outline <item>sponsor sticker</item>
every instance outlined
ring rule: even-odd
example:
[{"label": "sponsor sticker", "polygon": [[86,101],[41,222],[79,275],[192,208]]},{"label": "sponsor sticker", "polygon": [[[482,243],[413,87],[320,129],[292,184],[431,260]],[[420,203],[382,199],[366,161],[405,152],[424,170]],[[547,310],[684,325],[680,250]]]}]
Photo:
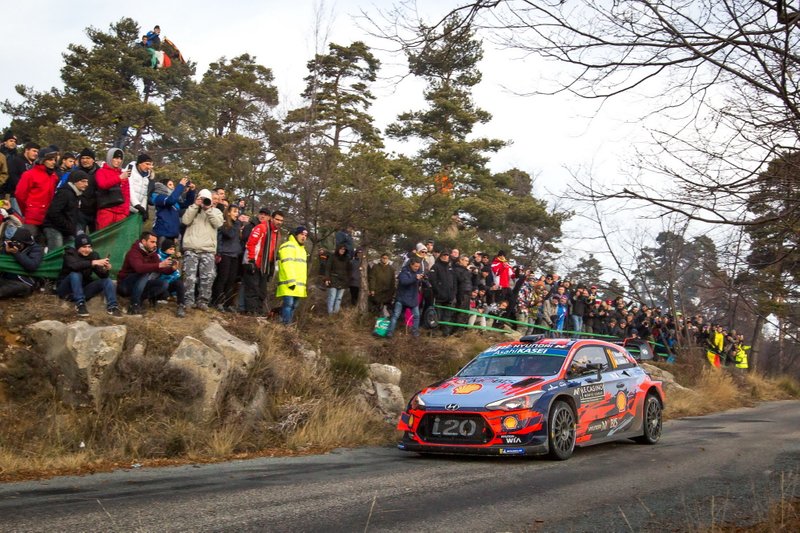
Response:
[{"label": "sponsor sticker", "polygon": [[602,400],[604,397],[604,387],[602,383],[598,383],[579,387],[576,391],[575,395],[579,396],[581,402],[593,402]]},{"label": "sponsor sticker", "polygon": [[597,421],[593,422],[588,426],[587,431],[590,433],[595,433],[604,431],[608,430],[609,425],[607,420]]},{"label": "sponsor sticker", "polygon": [[521,444],[522,440],[519,436],[515,435],[502,435],[501,438],[502,439],[504,444]]},{"label": "sponsor sticker", "polygon": [[524,448],[501,448],[499,451],[500,455],[521,455],[525,454],[525,452]]},{"label": "sponsor sticker", "polygon": [[482,389],[482,385],[475,383],[471,383],[469,384],[461,385],[453,389],[453,394],[465,395],[470,394],[479,390]]},{"label": "sponsor sticker", "polygon": [[510,346],[503,346],[494,348],[483,352],[483,355],[492,356],[492,357],[506,355],[538,355],[561,356],[565,356],[569,352],[561,347],[526,345],[514,345]]},{"label": "sponsor sticker", "polygon": [[616,396],[615,402],[617,410],[621,412],[625,411],[627,406],[627,396],[625,392],[619,391]]}]

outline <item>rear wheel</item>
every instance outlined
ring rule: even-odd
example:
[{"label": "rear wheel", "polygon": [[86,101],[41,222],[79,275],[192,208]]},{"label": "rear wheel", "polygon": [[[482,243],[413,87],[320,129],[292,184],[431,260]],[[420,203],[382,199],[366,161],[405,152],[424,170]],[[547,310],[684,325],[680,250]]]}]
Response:
[{"label": "rear wheel", "polygon": [[660,439],[662,431],[662,421],[663,407],[659,398],[653,394],[648,394],[644,402],[643,425],[643,434],[633,440],[637,442],[645,444],[656,444]]},{"label": "rear wheel", "polygon": [[553,405],[550,412],[548,424],[549,432],[548,440],[549,448],[549,455],[552,459],[559,460],[566,460],[571,456],[574,450],[576,438],[576,418],[573,410],[565,401],[556,401]]}]

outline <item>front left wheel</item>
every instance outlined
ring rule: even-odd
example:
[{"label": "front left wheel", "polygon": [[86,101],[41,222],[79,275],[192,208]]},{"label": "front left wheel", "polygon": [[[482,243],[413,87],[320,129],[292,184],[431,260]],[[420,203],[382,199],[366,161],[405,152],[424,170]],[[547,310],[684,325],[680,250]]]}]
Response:
[{"label": "front left wheel", "polygon": [[656,444],[660,439],[662,432],[662,423],[663,407],[660,399],[654,394],[648,394],[644,402],[643,417],[643,434],[633,440],[637,442],[645,444]]},{"label": "front left wheel", "polygon": [[576,438],[576,416],[571,406],[563,401],[556,401],[551,408],[548,424],[549,436],[548,434],[549,454],[550,458],[557,460],[566,460],[573,454]]}]

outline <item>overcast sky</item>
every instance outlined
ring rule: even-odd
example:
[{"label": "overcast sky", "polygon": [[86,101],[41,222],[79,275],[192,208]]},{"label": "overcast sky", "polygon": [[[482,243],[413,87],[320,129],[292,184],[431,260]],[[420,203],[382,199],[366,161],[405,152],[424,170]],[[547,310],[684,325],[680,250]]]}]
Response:
[{"label": "overcast sky", "polygon": [[[176,2],[136,1],[122,10],[117,2],[74,0],[66,4],[48,0],[38,5],[29,18],[4,19],[4,39],[13,55],[4,55],[0,99],[17,99],[13,86],[22,83],[40,90],[61,85],[59,74],[63,53],[69,43],[89,44],[83,29],[90,25],[105,30],[113,22],[128,15],[139,23],[144,33],[159,23],[163,36],[171,39],[187,58],[197,63],[198,78],[206,69],[209,63],[223,56],[230,58],[246,52],[255,56],[260,63],[272,69],[281,99],[279,113],[299,104],[307,62],[315,53],[315,1],[244,0]],[[622,99],[608,103],[598,114],[595,102],[579,101],[557,96],[527,97],[515,95],[554,75],[558,65],[544,63],[534,57],[516,58],[512,52],[495,50],[485,42],[485,57],[480,66],[484,81],[473,91],[476,104],[492,113],[493,121],[475,132],[480,135],[510,140],[512,144],[493,157],[490,165],[495,172],[517,167],[536,176],[534,194],[556,203],[570,181],[568,169],[592,168],[596,177],[607,184],[623,182],[627,160],[636,139],[645,139],[633,111],[637,103]],[[378,49],[391,46],[367,34],[357,18],[361,8],[375,13],[374,3],[364,0],[341,0],[324,5],[324,26],[329,29],[327,41],[345,45],[356,40],[365,40],[383,62],[382,79],[372,88],[377,98],[372,111],[381,130],[402,111],[422,108],[422,82],[408,77],[399,82],[394,76],[402,73],[403,58]],[[454,2],[438,0],[431,3],[440,14]],[[411,147],[388,142],[389,150],[410,151]],[[10,117],[0,115],[0,127],[6,128]],[[388,1],[375,3],[382,7],[390,5]],[[582,231],[572,228],[573,236]]]}]

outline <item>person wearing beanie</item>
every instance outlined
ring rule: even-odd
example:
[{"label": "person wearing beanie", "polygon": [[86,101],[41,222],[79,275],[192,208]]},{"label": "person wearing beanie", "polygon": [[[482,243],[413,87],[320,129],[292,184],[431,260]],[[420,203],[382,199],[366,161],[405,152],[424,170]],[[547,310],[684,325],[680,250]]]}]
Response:
[{"label": "person wearing beanie", "polygon": [[179,257],[176,250],[176,241],[169,238],[164,238],[159,247],[158,253],[160,261],[164,262],[172,261],[173,272],[169,274],[161,274],[158,279],[167,283],[167,294],[174,294],[177,302],[176,315],[179,319],[186,317],[185,296],[185,286],[181,277]]},{"label": "person wearing beanie", "polygon": [[61,247],[78,233],[80,217],[80,198],[90,182],[88,174],[80,169],[70,172],[66,186],[57,189],[48,209],[43,224],[43,231],[47,240],[48,253]]},{"label": "person wearing beanie", "polygon": [[[82,233],[77,235],[73,246],[67,247],[64,253],[62,268],[59,275],[56,292],[60,298],[74,301],[76,308],[76,312],[79,317],[88,317],[89,313],[86,306],[86,302],[98,294],[103,293],[105,297],[107,314],[119,319],[123,316],[118,304],[116,294],[116,286],[109,276],[111,264],[108,258],[100,258],[99,254],[93,250],[92,242],[88,235]],[[87,181],[88,175],[77,182],[70,182],[70,185]]]},{"label": "person wearing beanie", "polygon": [[0,299],[14,297],[28,296],[38,287],[38,279],[29,274],[34,273],[40,266],[44,254],[43,249],[40,245],[35,243],[33,236],[30,230],[25,227],[18,227],[10,238],[3,241],[0,247],[0,256],[10,256],[28,273],[23,275],[6,272],[0,272]]},{"label": "person wearing beanie", "polygon": [[18,140],[16,135],[11,132],[11,130],[7,130],[3,136],[2,140],[2,144],[0,144],[0,153],[8,159],[13,156],[17,155],[17,146]]},{"label": "person wearing beanie", "polygon": [[96,172],[97,190],[96,194],[97,204],[96,229],[99,230],[124,219],[130,214],[130,190],[129,186],[130,168],[123,170],[123,164],[124,152],[118,148],[112,148],[107,152],[106,163]]},{"label": "person wearing beanie", "polygon": [[148,193],[151,183],[155,178],[155,174],[153,170],[153,160],[147,153],[142,153],[137,156],[135,164],[131,163],[128,167],[130,170],[130,175],[128,180],[130,193],[130,213],[135,214],[139,214],[145,222],[148,218],[147,204],[148,206]]},{"label": "person wearing beanie", "polygon": [[278,249],[278,268],[276,296],[282,299],[281,317],[283,325],[288,325],[292,322],[295,310],[300,300],[298,299],[307,297],[307,259],[308,255],[304,247],[308,234],[307,229],[303,226],[298,226],[287,239]]},{"label": "person wearing beanie", "polygon": [[88,233],[96,231],[96,215],[97,211],[96,196],[97,186],[96,177],[96,173],[99,168],[95,161],[96,157],[95,151],[87,147],[82,150],[78,155],[78,162],[76,168],[85,172],[88,176],[88,185],[81,197],[80,206],[79,229]]},{"label": "person wearing beanie", "polygon": [[38,227],[42,225],[55,191],[57,181],[56,168],[58,157],[58,148],[52,145],[40,151],[34,167],[23,174],[16,188],[15,195],[20,211],[26,225]]}]

